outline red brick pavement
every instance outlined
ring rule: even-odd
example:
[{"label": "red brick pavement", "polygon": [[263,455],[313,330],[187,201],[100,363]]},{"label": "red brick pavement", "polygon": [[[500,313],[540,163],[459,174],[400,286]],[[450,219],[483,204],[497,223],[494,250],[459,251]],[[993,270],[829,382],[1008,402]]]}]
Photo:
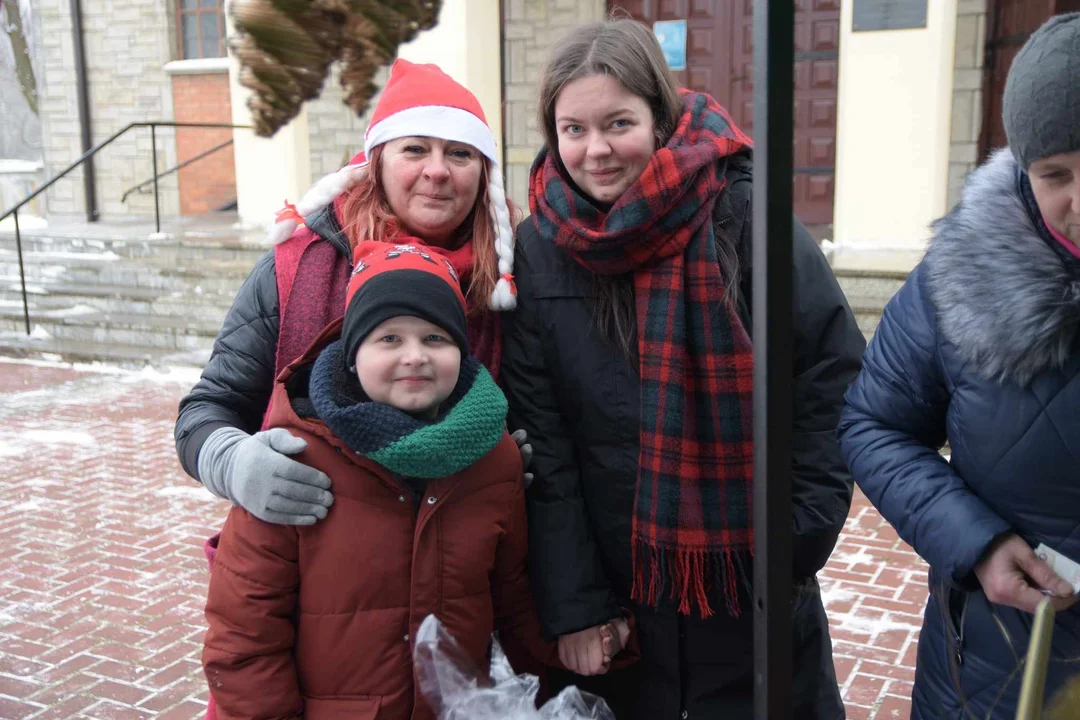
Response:
[{"label": "red brick pavement", "polygon": [[[4,468],[0,505],[0,679],[0,718],[92,718],[96,720],[155,717],[167,720],[202,717],[207,697],[200,666],[206,572],[200,544],[219,526],[227,509],[183,474],[175,458],[171,431],[178,400],[195,379],[191,373],[163,375],[0,361],[0,459]],[[907,718],[916,638],[925,595],[926,569],[860,496],[857,500],[840,544],[822,577],[835,643],[838,674],[851,720]]]}]

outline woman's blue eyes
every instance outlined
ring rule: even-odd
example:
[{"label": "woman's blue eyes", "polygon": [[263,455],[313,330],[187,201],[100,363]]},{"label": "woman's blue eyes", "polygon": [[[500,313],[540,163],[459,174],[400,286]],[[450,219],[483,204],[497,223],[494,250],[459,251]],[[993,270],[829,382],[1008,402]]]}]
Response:
[{"label": "woman's blue eyes", "polygon": [[[610,127],[613,129],[620,130],[625,129],[631,126],[631,121],[627,119],[620,119],[612,122]],[[576,135],[581,133],[585,130],[581,125],[573,124],[565,126],[564,132],[571,135]]]}]

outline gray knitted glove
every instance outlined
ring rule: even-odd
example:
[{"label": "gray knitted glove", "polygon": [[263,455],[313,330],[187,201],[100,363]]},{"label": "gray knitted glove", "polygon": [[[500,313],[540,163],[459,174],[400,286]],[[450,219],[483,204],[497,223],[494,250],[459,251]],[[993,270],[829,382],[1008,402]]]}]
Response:
[{"label": "gray knitted glove", "polygon": [[304,451],[307,441],[293,436],[282,427],[250,435],[234,427],[222,427],[210,434],[199,451],[197,472],[203,484],[212,494],[232,501],[260,519],[274,524],[313,525],[317,520],[325,518],[334,498],[327,490],[331,485],[330,479],[323,473],[285,456]]},{"label": "gray knitted glove", "polygon": [[519,429],[510,435],[518,446],[522,461],[523,469],[523,481],[526,489],[531,485],[534,479],[533,473],[528,472],[531,464],[533,453],[533,447],[528,443],[527,431]]}]

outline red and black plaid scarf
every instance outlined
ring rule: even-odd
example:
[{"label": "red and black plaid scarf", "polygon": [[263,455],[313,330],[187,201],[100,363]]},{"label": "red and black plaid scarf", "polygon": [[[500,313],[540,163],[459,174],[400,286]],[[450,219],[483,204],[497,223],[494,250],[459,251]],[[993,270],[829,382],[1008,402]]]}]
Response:
[{"label": "red and black plaid scarf", "polygon": [[531,172],[530,207],[542,234],[595,274],[608,275],[634,273],[641,386],[640,456],[632,534],[633,600],[655,606],[665,591],[678,601],[679,612],[689,614],[695,602],[703,618],[712,615],[709,600],[713,588],[721,587],[730,613],[739,615],[738,584],[744,558],[752,551],[752,345],[726,293],[719,267],[712,219],[715,202],[725,187],[725,158],[750,147],[750,140],[736,127],[724,109],[708,96],[683,90],[683,112],[670,142],[656,152],[640,177],[605,214],[560,174],[553,158],[545,151],[536,159]]}]

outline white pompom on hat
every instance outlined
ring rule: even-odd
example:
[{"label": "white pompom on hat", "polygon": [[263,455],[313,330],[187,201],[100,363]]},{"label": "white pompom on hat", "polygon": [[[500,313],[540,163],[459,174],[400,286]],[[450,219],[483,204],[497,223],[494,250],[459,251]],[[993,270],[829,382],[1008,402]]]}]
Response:
[{"label": "white pompom on hat", "polygon": [[367,172],[367,156],[374,147],[402,137],[431,137],[472,145],[490,161],[488,196],[500,277],[488,305],[495,310],[508,310],[516,307],[516,291],[513,281],[514,237],[495,140],[479,102],[473,94],[433,64],[416,64],[398,58],[391,68],[389,79],[376,106],[365,136],[364,152],[357,155],[342,169],[319,180],[295,206],[288,204],[278,214],[269,236],[274,243],[289,238],[303,218],[328,205],[358,182]]}]

